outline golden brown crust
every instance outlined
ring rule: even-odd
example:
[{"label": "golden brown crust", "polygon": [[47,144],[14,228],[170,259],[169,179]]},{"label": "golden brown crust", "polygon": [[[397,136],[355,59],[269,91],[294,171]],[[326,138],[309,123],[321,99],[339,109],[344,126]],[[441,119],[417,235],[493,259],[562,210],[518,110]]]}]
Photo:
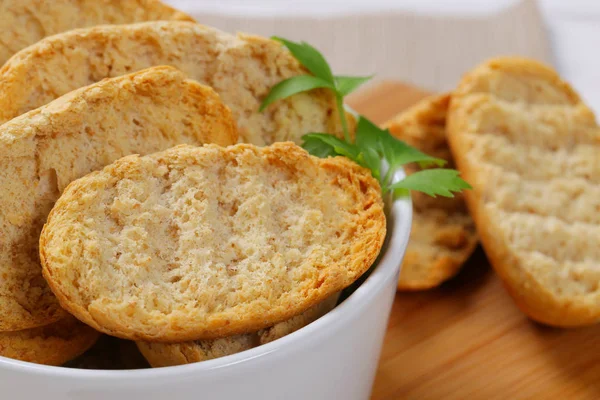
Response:
[{"label": "golden brown crust", "polygon": [[449,115],[449,141],[461,174],[473,187],[465,196],[486,253],[492,264],[517,304],[530,318],[546,324],[566,327],[592,324],[600,321],[600,297],[598,272],[600,233],[598,178],[600,174],[598,159],[600,132],[593,114],[581,101],[578,95],[551,68],[531,60],[504,57],[490,60],[466,74],[452,97]]},{"label": "golden brown crust", "polygon": [[6,62],[11,56],[20,50],[39,41],[45,37],[79,28],[105,24],[123,24],[156,20],[175,20],[194,21],[191,17],[164,4],[157,0],[54,0],[50,1],[40,0],[3,0],[0,4],[0,57],[0,66]]},{"label": "golden brown crust", "polygon": [[283,80],[307,72],[280,43],[261,37],[240,34],[236,36],[194,23],[161,21],[127,25],[99,26],[67,32],[43,40],[21,51],[9,60],[0,72],[0,123],[43,105],[61,95],[108,77],[114,77],[158,65],[171,65],[181,70],[190,78],[213,88],[232,111],[240,132],[240,141],[263,145],[279,141],[301,142],[301,136],[309,132],[341,133],[332,92],[327,90],[312,90],[275,103],[260,113],[259,106],[273,86]]},{"label": "golden brown crust", "polygon": [[243,334],[225,338],[177,343],[163,343],[137,342],[138,348],[152,367],[165,367],[209,360],[241,352],[278,339],[296,331],[313,322],[334,308],[339,298],[339,294],[335,294],[323,302],[288,320],[279,323],[273,326],[254,333]]},{"label": "golden brown crust", "polygon": [[[474,224],[466,209],[462,195],[458,194],[453,198],[432,198],[421,193],[413,193],[413,219],[411,237],[402,265],[398,286],[398,290],[421,290],[435,287],[455,275],[476,248],[477,240]],[[448,161],[447,167],[453,168],[454,164],[446,138],[446,117],[450,99],[450,94],[428,97],[383,125],[396,137],[428,154]],[[411,165],[406,168],[408,174],[419,170],[418,166]]]},{"label": "golden brown crust", "polygon": [[133,74],[106,80],[70,93],[43,107],[32,111],[3,124],[0,130],[0,187],[5,188],[0,193],[0,231],[3,235],[0,241],[0,331],[13,331],[42,326],[57,321],[65,315],[42,277],[37,248],[41,228],[52,206],[68,183],[125,155],[135,153],[146,154],[165,149],[181,143],[200,144],[212,142],[224,145],[236,143],[237,133],[230,111],[222,104],[213,90],[188,79],[180,72],[170,67],[157,67]]},{"label": "golden brown crust", "polygon": [[146,342],[140,341],[136,342],[138,348],[141,353],[149,364],[154,368],[182,365],[214,359],[234,354],[251,349],[260,345],[258,336],[254,333],[248,333],[224,338],[173,343]]},{"label": "golden brown crust", "polygon": [[0,333],[0,356],[41,364],[59,366],[81,355],[94,344],[101,334],[80,322],[72,316],[68,316],[59,321],[43,327],[20,331]]},{"label": "golden brown crust", "polygon": [[292,143],[279,143],[264,148],[243,144],[224,148],[212,145],[201,147],[181,146],[145,157],[130,156],[70,184],[52,210],[39,241],[44,275],[63,306],[79,318],[102,332],[127,339],[168,342],[218,338],[257,331],[297,315],[351,284],[371,266],[380,251],[385,235],[385,217],[378,183],[367,170],[343,157],[318,159]]}]

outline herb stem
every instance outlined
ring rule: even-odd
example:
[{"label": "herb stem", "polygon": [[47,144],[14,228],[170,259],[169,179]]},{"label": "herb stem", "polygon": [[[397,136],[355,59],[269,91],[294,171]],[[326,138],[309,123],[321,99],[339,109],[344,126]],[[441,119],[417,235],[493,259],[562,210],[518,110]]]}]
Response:
[{"label": "herb stem", "polygon": [[336,104],[340,118],[344,135],[345,141],[352,144],[350,136],[347,122],[346,115],[343,103],[343,98],[339,93],[335,93],[336,100]]},{"label": "herb stem", "polygon": [[389,167],[382,181],[382,186],[384,190],[384,193],[387,192],[388,188],[391,184],[391,182],[392,176],[396,169]]}]

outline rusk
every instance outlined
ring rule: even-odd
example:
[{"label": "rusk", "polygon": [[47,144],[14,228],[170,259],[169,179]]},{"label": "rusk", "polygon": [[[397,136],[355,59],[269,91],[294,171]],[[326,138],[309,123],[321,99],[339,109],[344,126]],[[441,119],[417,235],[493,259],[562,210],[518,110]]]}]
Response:
[{"label": "rusk", "polygon": [[[413,221],[410,239],[402,265],[398,286],[398,290],[421,290],[436,287],[456,274],[475,249],[478,241],[473,221],[469,215],[462,194],[455,194],[455,198],[431,197],[419,192],[412,192],[413,208]],[[449,94],[427,97],[415,105],[399,114],[384,125],[396,137],[428,154],[448,161],[447,168],[455,168],[446,137],[446,119],[450,98]],[[406,169],[408,174],[418,171],[418,165],[409,165]]]},{"label": "rusk", "polygon": [[221,357],[241,352],[278,339],[292,333],[313,322],[334,308],[340,295],[335,294],[323,302],[288,320],[279,323],[269,328],[253,333],[232,336],[224,338],[209,340],[192,341],[180,343],[163,343],[137,342],[138,348],[152,367],[164,367],[198,362]]},{"label": "rusk", "polygon": [[40,237],[40,252],[44,275],[63,307],[94,328],[111,335],[132,340],[170,342],[220,338],[260,330],[298,315],[354,282],[371,266],[380,251],[385,235],[385,219],[379,185],[368,170],[343,157],[324,159],[314,157],[295,144],[288,142],[263,147],[241,144],[225,148],[214,145],[195,147],[183,145],[144,157],[129,156],[71,183],[54,207]]},{"label": "rusk", "polygon": [[593,113],[567,83],[552,69],[533,60],[505,57],[490,60],[466,74],[453,94],[448,119],[449,143],[461,174],[473,186],[473,190],[465,192],[468,206],[489,259],[519,307],[533,319],[546,324],[565,327],[593,324],[600,319],[600,132]]},{"label": "rusk", "polygon": [[39,41],[45,37],[74,29],[104,24],[125,24],[145,21],[160,20],[183,20],[194,21],[191,17],[168,6],[156,0],[17,0],[1,0],[0,7],[0,66],[6,62],[11,56],[20,50]]},{"label": "rusk", "polygon": [[231,110],[237,122],[242,142],[265,145],[278,141],[293,141],[300,144],[302,135],[311,132],[326,132],[339,134],[341,130],[332,93],[323,89],[298,94],[272,104],[263,112],[259,112],[259,106],[272,87],[284,79],[307,72],[282,44],[270,39],[244,34],[233,35],[191,22],[164,21],[126,25],[100,26],[68,32],[45,39],[15,55],[0,71],[0,122],[8,120],[27,111],[41,106],[61,95],[108,77],[114,77],[157,65],[170,65],[176,67],[193,79],[212,87]]},{"label": "rusk", "polygon": [[151,153],[183,143],[199,145],[206,143],[231,144],[236,142],[237,135],[230,111],[221,102],[213,90],[187,78],[180,72],[170,67],[157,67],[126,76],[106,80],[70,93],[45,106],[27,113],[0,126],[0,210],[0,277],[0,331],[12,331],[42,326],[56,321],[65,316],[42,276],[38,253],[39,234],[50,210],[66,186],[73,180],[102,167],[125,155]]},{"label": "rusk", "polygon": [[59,321],[43,327],[13,332],[0,332],[0,356],[41,364],[60,366],[82,354],[94,344],[99,337],[100,333],[82,323],[72,316],[67,316]]}]

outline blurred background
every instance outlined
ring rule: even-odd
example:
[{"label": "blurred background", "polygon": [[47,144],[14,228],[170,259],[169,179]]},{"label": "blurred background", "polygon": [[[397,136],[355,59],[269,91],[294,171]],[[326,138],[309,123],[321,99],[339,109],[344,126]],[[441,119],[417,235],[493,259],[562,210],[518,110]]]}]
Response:
[{"label": "blurred background", "polygon": [[595,110],[600,111],[600,0],[329,0],[165,0],[170,4],[194,16],[199,22],[232,32],[241,31],[269,36],[276,34],[290,39],[307,41],[320,49],[331,63],[336,73],[362,75],[376,74],[378,80],[391,79],[410,83],[432,91],[442,91],[452,89],[462,74],[484,59],[497,55],[521,55],[535,58],[553,65],[582,95]]}]

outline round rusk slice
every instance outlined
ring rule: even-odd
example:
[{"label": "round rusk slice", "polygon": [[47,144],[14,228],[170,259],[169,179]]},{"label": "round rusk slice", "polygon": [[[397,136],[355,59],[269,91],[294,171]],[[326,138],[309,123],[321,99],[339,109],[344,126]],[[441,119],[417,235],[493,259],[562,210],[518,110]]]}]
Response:
[{"label": "round rusk slice", "polygon": [[63,306],[83,321],[103,332],[123,338],[146,341],[173,342],[219,338],[258,331],[298,315],[354,282],[372,265],[381,249],[385,235],[385,218],[379,185],[368,170],[343,157],[323,159],[314,157],[293,143],[285,142],[262,148],[245,143],[225,148],[214,145],[195,147],[183,145],[148,156],[129,156],[72,183],[65,191],[50,214],[40,239],[40,251],[44,275]]},{"label": "round rusk slice", "polygon": [[[412,192],[413,218],[410,239],[402,265],[398,285],[398,290],[422,290],[436,287],[457,274],[476,248],[478,242],[474,223],[468,212],[462,193],[456,194],[453,198],[439,197],[435,198],[419,192]],[[384,125],[392,135],[430,155],[446,160],[449,168],[455,168],[446,137],[446,119],[450,98],[449,94],[428,97],[399,114]],[[408,165],[405,169],[408,174],[421,170],[418,165]]]},{"label": "round rusk slice", "polygon": [[61,320],[43,327],[11,332],[0,332],[0,356],[41,364],[60,366],[82,354],[91,347],[99,337],[100,333],[71,316],[67,316]]},{"label": "round rusk slice", "polygon": [[453,94],[448,117],[448,138],[454,157],[462,176],[474,187],[465,193],[468,206],[489,259],[519,307],[532,318],[543,323],[558,326],[573,326],[593,324],[600,321],[600,132],[593,113],[567,83],[551,68],[532,60],[505,57],[490,60],[466,74]]},{"label": "round rusk slice", "polygon": [[42,276],[38,250],[39,234],[50,210],[64,189],[71,181],[129,154],[148,154],[184,143],[199,145],[206,143],[231,144],[237,142],[237,132],[230,112],[212,89],[189,79],[182,73],[171,67],[156,67],[132,74],[105,80],[74,91],[46,105],[15,118],[0,126],[0,281],[0,331],[14,331],[47,325],[66,316]]}]

